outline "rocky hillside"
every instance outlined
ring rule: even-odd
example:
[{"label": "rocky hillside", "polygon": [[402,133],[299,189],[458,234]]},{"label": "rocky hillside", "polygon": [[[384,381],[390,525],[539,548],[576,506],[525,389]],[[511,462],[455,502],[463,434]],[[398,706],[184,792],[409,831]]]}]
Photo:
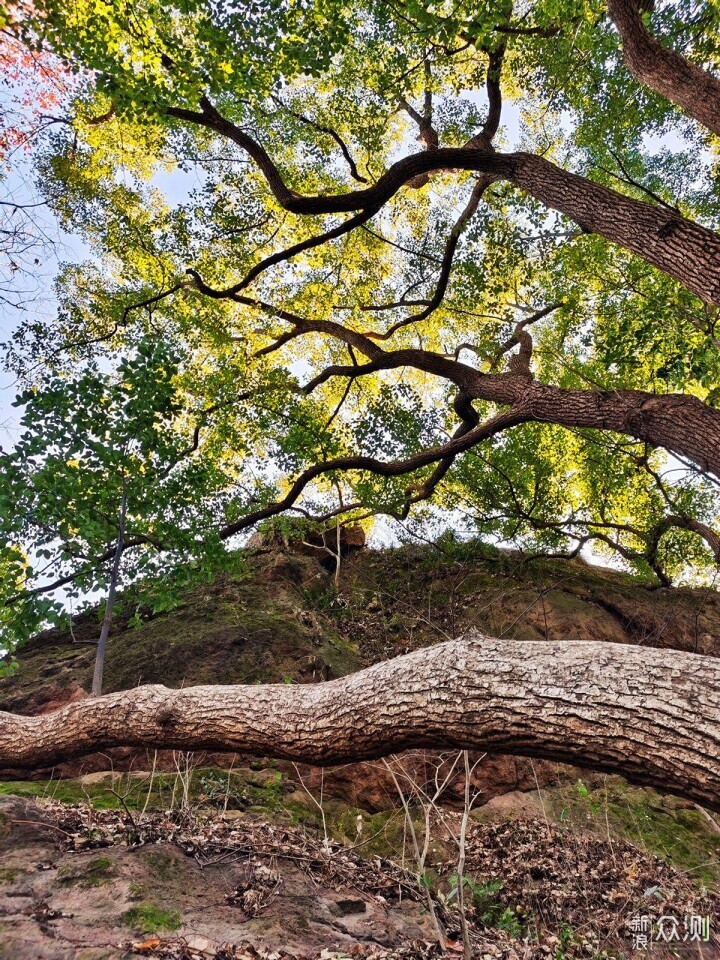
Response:
[{"label": "rocky hillside", "polygon": [[[149,682],[178,686],[199,683],[310,682],[338,676],[380,659],[457,635],[471,625],[491,635],[522,639],[595,640],[661,647],[716,655],[720,650],[720,593],[707,589],[660,589],[624,574],[576,561],[529,559],[478,544],[451,543],[356,553],[343,560],[338,586],[314,556],[299,554],[270,545],[245,552],[242,572],[225,572],[213,582],[191,590],[174,610],[160,615],[126,598],[119,608],[108,645],[105,690],[110,692]],[[76,617],[70,630],[47,630],[25,645],[19,653],[20,669],[13,677],[0,680],[0,707],[19,712],[44,711],[78,697],[89,687],[94,642],[99,631],[99,611],[91,609]]]},{"label": "rocky hillside", "polygon": [[[624,574],[574,561],[528,559],[476,543],[443,542],[383,551],[358,550],[343,560],[337,584],[320,562],[325,554],[271,542],[242,553],[237,566],[191,592],[170,612],[156,613],[126,597],[120,606],[108,644],[104,691],[110,692],[152,682],[177,687],[201,683],[313,682],[345,674],[375,661],[454,636],[472,625],[491,635],[522,639],[597,640],[664,647],[713,654],[720,652],[720,593],[706,589],[659,589]],[[86,695],[90,682],[100,613],[93,608],[76,617],[70,630],[49,630],[21,648],[17,674],[0,681],[0,709],[22,713],[45,712]],[[495,756],[484,763],[481,784],[487,798],[514,789],[528,789],[557,776],[557,765]],[[349,768],[334,775],[335,788],[361,806],[380,809],[388,784]],[[90,757],[56,770],[54,775],[75,775],[108,768],[108,758]],[[113,751],[113,764],[121,769],[139,761],[127,751]],[[228,757],[209,758],[227,766]]]},{"label": "rocky hillside", "polygon": [[[424,829],[420,789],[445,776],[455,758],[414,751],[391,762],[396,779],[382,762],[350,765],[327,771],[247,757],[125,751],[88,757],[54,770],[2,774],[4,871],[0,871],[0,913],[17,918],[0,922],[0,957],[235,956],[339,957],[348,955],[403,958],[439,956],[423,898],[428,884],[453,936],[459,935],[451,884],[457,853],[451,837],[463,794],[462,778],[452,775],[439,803],[445,812],[434,826],[424,878],[418,887],[403,798],[419,831]],[[343,560],[337,585],[312,551],[300,554],[272,542],[245,552],[241,565],[189,593],[171,612],[155,613],[125,596],[109,641],[106,675],[109,692],[151,681],[177,687],[194,683],[315,682],[456,634],[473,625],[490,634],[529,639],[591,639],[717,654],[720,649],[720,595],[707,589],[661,590],[619,573],[578,562],[531,560],[475,544],[443,544],[354,553]],[[479,957],[623,957],[628,910],[685,909],[720,910],[720,826],[710,815],[690,804],[587,771],[513,757],[483,757],[473,771],[475,806],[468,859],[473,891],[469,911]],[[99,622],[97,610],[77,616],[70,631],[46,631],[19,651],[19,672],[0,683],[0,708],[20,712],[44,712],[87,694]],[[227,856],[234,865],[228,872],[209,865]],[[315,891],[312,908],[303,891],[309,881]],[[47,827],[21,827],[26,820],[48,822]],[[337,855],[328,859],[325,837]]]}]

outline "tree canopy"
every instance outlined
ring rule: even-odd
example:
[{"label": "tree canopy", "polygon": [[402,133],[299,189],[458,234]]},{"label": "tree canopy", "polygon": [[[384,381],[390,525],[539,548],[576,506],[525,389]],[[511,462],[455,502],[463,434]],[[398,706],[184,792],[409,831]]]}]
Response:
[{"label": "tree canopy", "polygon": [[60,580],[76,591],[105,589],[124,483],[131,486],[123,560],[127,579],[157,578],[193,560],[206,565],[245,531],[290,511],[321,527],[387,515],[411,525],[443,523],[526,551],[574,555],[587,546],[658,582],[708,580],[720,562],[720,342],[716,328],[720,298],[718,171],[720,22],[715,1],[640,7],[630,0],[555,0],[430,3],[425,0],[258,0],[169,4],[43,0],[5,7],[3,33],[40,64],[51,57],[69,79],[32,139],[38,189],[66,232],[79,235],[91,253],[86,262],[64,263],[56,279],[57,312],[51,321],[22,316],[8,345],[9,366],[25,382],[23,432],[0,482],[4,608],[0,621],[10,644],[50,614],[45,597]]}]

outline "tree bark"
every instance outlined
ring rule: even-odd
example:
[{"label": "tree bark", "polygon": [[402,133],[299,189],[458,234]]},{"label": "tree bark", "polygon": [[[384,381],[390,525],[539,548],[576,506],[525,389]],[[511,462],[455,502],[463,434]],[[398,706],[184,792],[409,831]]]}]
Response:
[{"label": "tree bark", "polygon": [[[305,388],[310,389],[333,376],[357,377],[369,373],[407,366],[435,375],[455,384],[468,398],[488,401],[509,406],[516,415],[506,423],[498,425],[494,433],[528,421],[544,422],[562,426],[607,430],[636,438],[690,460],[702,469],[720,477],[720,411],[689,394],[657,394],[636,390],[567,389],[540,382],[516,373],[487,374],[454,359],[425,350],[411,348],[382,352],[373,341],[339,325],[321,321],[304,323],[304,330],[326,332],[351,344],[370,358],[370,363],[360,366],[337,365],[328,367]],[[457,452],[467,449],[484,436],[465,435],[456,441]],[[352,465],[337,461],[339,470]]]},{"label": "tree bark", "polygon": [[675,51],[662,45],[645,26],[636,0],[608,0],[608,11],[622,38],[624,60],[629,70],[639,81],[682,108],[687,113],[712,132],[720,135],[720,80]]},{"label": "tree bark", "polygon": [[235,751],[325,765],[370,759],[410,748],[478,749],[492,753],[510,753],[582,765],[623,775],[635,783],[661,788],[720,812],[720,660],[699,655],[595,642],[522,642],[489,638],[475,633],[381,663],[339,680],[310,685],[202,686],[176,690],[154,685],[76,702],[50,714],[29,717],[0,713],[0,766],[17,768],[43,766],[114,746]]},{"label": "tree bark", "polygon": [[628,250],[653,266],[677,280],[706,302],[720,305],[720,235],[662,206],[628,197],[584,177],[567,172],[541,157],[530,154],[515,154],[515,171],[510,181],[540,202],[564,214],[588,232],[596,234]]},{"label": "tree bark", "polygon": [[[570,390],[509,376],[507,381],[513,381],[517,395],[511,402],[516,409],[528,409],[528,419],[562,426],[607,430],[633,437],[665,449],[691,461],[703,470],[720,477],[720,412],[689,394],[655,395],[641,391]],[[480,399],[496,400],[495,384],[481,384],[476,395]]]}]

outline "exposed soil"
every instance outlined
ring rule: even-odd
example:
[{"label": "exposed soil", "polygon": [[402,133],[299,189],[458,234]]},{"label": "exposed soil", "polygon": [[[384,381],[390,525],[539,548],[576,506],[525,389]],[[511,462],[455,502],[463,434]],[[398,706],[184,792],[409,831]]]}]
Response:
[{"label": "exposed soil", "polygon": [[[411,859],[393,861],[367,852],[360,841],[350,844],[315,837],[300,827],[275,824],[253,815],[236,816],[98,811],[88,807],[5,798],[0,802],[2,863],[0,875],[0,957],[10,960],[52,960],[144,957],[207,958],[328,958],[335,957],[416,958],[458,955],[459,925],[450,881],[456,868],[458,815],[447,815],[434,827],[437,837],[429,884],[448,943],[444,954],[426,908],[426,888],[417,881]],[[473,822],[468,835],[466,875],[472,878],[466,909],[476,958],[593,958],[630,956],[630,925],[636,915],[710,916],[714,929],[720,920],[720,899],[662,861],[629,844],[596,837],[534,817]],[[720,942],[702,943],[704,957],[720,956]]]}]

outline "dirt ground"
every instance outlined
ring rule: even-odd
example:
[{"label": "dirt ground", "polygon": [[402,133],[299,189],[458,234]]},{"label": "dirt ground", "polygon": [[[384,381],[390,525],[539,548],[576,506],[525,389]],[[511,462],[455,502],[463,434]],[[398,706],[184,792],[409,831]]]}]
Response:
[{"label": "dirt ground", "polygon": [[[448,839],[459,825],[449,811],[438,831],[428,883],[419,883],[410,857],[404,863],[367,853],[362,842],[350,845],[311,835],[306,829],[239,812],[206,815],[107,810],[6,796],[0,799],[0,957],[6,960],[99,960],[106,958],[165,957],[204,960],[361,957],[402,959],[462,956],[456,899],[451,894],[457,855]],[[715,892],[633,845],[562,829],[537,816],[531,804],[527,813],[508,819],[501,810],[495,818],[472,823],[467,842],[467,908],[474,958],[522,960],[624,957],[647,960],[673,956],[720,957],[720,899]],[[711,918],[711,942],[678,944],[673,952],[651,943],[650,951],[632,950],[631,927],[634,917],[671,915],[681,919],[694,915]],[[444,953],[428,912],[427,886],[448,941]]]}]

